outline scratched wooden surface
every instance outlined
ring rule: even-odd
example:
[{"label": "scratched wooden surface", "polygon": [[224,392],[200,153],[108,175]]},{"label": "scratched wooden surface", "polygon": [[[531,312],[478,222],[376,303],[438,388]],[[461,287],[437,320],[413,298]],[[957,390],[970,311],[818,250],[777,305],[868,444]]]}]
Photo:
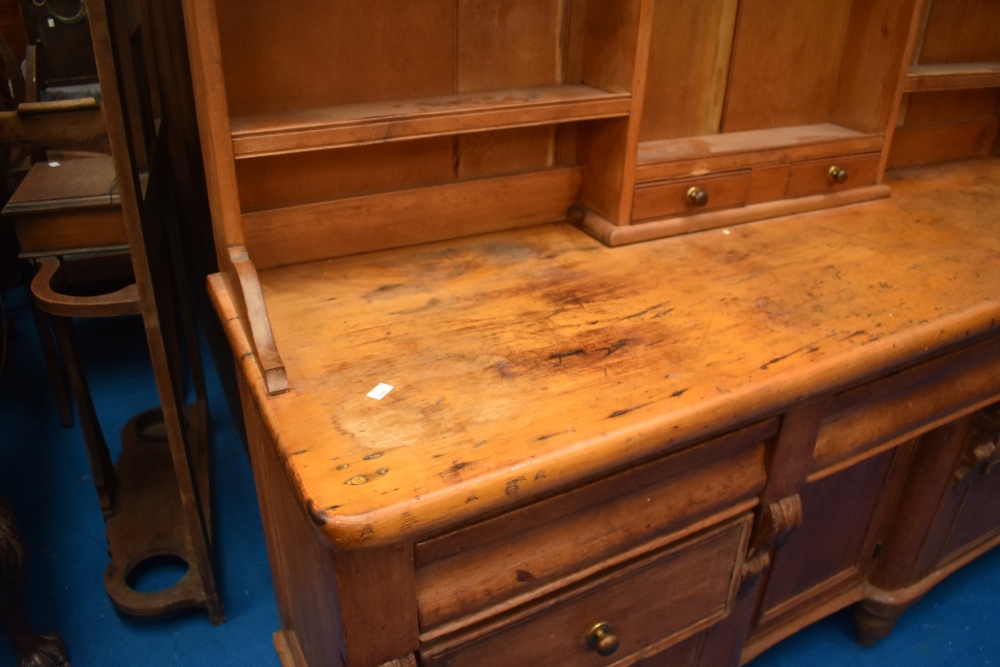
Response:
[{"label": "scratched wooden surface", "polygon": [[[781,411],[800,399],[846,387],[1000,325],[1000,160],[989,158],[892,173],[893,199],[611,249],[566,223],[262,271],[260,276],[278,347],[285,362],[292,391],[272,398],[266,394],[221,281],[211,281],[213,295],[258,403],[305,506],[330,542],[349,549],[421,537],[564,488]],[[365,395],[380,382],[395,386],[381,402]]]}]

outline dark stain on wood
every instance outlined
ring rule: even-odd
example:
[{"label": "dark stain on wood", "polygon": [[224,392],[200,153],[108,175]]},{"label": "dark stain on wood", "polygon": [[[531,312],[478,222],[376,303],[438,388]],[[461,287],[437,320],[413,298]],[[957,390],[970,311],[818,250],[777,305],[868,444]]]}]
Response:
[{"label": "dark stain on wood", "polygon": [[605,352],[605,357],[610,356],[616,352],[627,346],[631,341],[628,339],[622,339],[608,346],[599,349],[599,351]]},{"label": "dark stain on wood", "polygon": [[768,370],[770,366],[771,366],[789,358],[798,353],[808,349],[808,348],[812,346],[806,346],[792,351],[786,354],[772,359],[760,367],[761,370]]},{"label": "dark stain on wood", "polygon": [[583,349],[578,349],[565,352],[556,353],[549,356],[549,360],[558,360],[557,366],[561,366],[564,358],[576,356],[586,356],[587,352]]},{"label": "dark stain on wood", "polygon": [[656,310],[657,310],[668,304],[670,302],[663,302],[650,307],[636,313],[619,318],[621,321],[637,318]]},{"label": "dark stain on wood", "polygon": [[649,403],[646,403],[630,408],[616,411],[610,414],[606,419],[611,419],[620,417],[629,413],[640,409],[649,405]]},{"label": "dark stain on wood", "polygon": [[478,500],[478,495],[477,497],[475,494],[468,496],[464,504],[468,504],[477,500]]},{"label": "dark stain on wood", "polygon": [[363,298],[366,300],[383,297],[389,293],[401,287],[402,283],[397,283],[395,284],[390,284],[381,286],[374,290],[365,294]]},{"label": "dark stain on wood", "polygon": [[383,456],[385,454],[381,452],[377,452],[368,455],[364,457],[364,461],[369,461],[377,459]]},{"label": "dark stain on wood", "polygon": [[516,572],[516,577],[517,581],[522,582],[529,582],[534,580],[535,578],[529,571],[521,569],[517,569]]},{"label": "dark stain on wood", "polygon": [[678,390],[671,394],[671,398],[674,398],[679,397],[686,393],[689,390],[686,388],[684,389]]}]

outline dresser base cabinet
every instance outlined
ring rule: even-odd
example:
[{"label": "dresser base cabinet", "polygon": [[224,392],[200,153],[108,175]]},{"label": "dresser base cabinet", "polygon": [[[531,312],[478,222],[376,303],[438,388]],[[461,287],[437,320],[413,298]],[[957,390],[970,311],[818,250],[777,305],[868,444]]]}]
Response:
[{"label": "dresser base cabinet", "polygon": [[870,645],[886,635],[903,612],[948,574],[1000,543],[1000,262],[1000,235],[985,211],[1000,211],[1000,160],[982,159],[892,173],[893,198],[879,204],[793,217],[723,233],[714,231],[609,250],[570,225],[551,225],[261,271],[258,284],[288,373],[289,390],[274,394],[253,347],[253,333],[222,275],[210,278],[210,292],[237,359],[250,449],[282,624],[274,643],[285,666],[668,665],[690,667],[736,667],[813,621],[853,604],[860,642]]}]

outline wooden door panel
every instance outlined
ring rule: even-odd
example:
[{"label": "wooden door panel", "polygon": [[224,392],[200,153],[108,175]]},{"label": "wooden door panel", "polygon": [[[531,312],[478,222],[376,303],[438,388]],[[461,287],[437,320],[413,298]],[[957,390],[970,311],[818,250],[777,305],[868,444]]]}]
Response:
[{"label": "wooden door panel", "polygon": [[807,485],[800,495],[803,506],[803,522],[784,545],[777,550],[762,604],[762,623],[786,611],[788,606],[798,595],[829,582],[831,586],[845,586],[861,577],[859,565],[870,556],[867,552],[869,528],[876,511],[894,453],[890,451]]}]

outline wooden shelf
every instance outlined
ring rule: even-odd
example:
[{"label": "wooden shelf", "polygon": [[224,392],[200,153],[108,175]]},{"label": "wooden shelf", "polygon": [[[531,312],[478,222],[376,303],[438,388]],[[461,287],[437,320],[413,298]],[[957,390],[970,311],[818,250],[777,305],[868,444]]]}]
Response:
[{"label": "wooden shelf", "polygon": [[343,105],[237,117],[230,120],[235,158],[242,158],[384,142],[447,134],[462,133],[627,116],[631,107],[631,95],[627,93],[610,93],[584,85],[561,85],[555,86],[448,95],[416,99]]},{"label": "wooden shelf", "polygon": [[1000,62],[919,65],[911,68],[904,84],[904,92],[922,92],[989,88],[1000,87]]},{"label": "wooden shelf", "polygon": [[637,181],[644,182],[675,177],[706,170],[715,172],[749,167],[765,162],[783,162],[881,151],[884,140],[883,134],[867,134],[829,123],[817,124],[689,137],[641,143],[639,148]]}]

